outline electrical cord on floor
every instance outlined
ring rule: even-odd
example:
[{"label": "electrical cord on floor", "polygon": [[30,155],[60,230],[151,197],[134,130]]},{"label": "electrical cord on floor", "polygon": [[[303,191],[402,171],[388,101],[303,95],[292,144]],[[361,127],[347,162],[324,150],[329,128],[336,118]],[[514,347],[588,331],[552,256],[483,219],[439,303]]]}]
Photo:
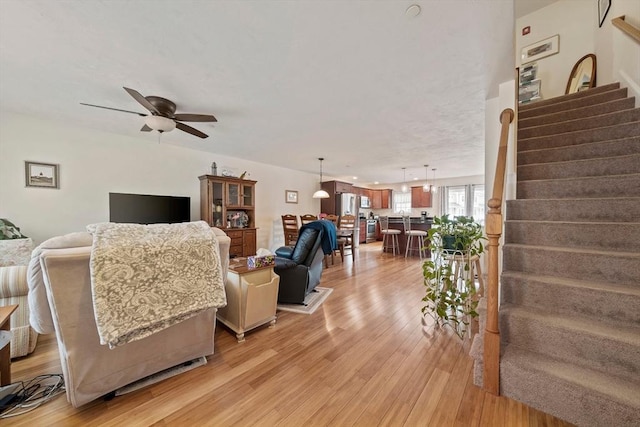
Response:
[{"label": "electrical cord on floor", "polygon": [[10,402],[5,406],[0,408],[0,419],[18,416],[29,412],[47,402],[65,391],[63,375],[59,374],[49,374],[45,375],[40,375],[26,382],[18,382],[13,384],[21,383],[21,388],[18,389]]}]

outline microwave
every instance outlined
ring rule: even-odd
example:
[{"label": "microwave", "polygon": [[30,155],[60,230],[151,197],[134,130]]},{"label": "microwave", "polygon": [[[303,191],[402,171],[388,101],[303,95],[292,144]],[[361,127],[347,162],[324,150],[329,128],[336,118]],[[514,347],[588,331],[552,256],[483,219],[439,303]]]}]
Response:
[{"label": "microwave", "polygon": [[370,208],[371,206],[369,197],[365,196],[361,196],[360,203],[360,208]]}]

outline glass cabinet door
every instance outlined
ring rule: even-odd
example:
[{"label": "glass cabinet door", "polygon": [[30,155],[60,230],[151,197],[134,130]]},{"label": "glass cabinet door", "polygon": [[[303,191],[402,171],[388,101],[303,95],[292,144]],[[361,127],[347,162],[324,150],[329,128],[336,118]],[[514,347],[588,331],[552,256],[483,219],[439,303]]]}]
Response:
[{"label": "glass cabinet door", "polygon": [[243,198],[243,206],[250,207],[254,205],[253,185],[243,185],[243,190],[242,194]]},{"label": "glass cabinet door", "polygon": [[221,227],[225,227],[226,225],[224,222],[224,202],[223,183],[215,181],[211,183],[212,198],[211,196],[212,204],[212,226]]},{"label": "glass cabinet door", "polygon": [[240,184],[234,183],[228,183],[227,186],[228,191],[227,196],[227,204],[230,206],[240,206]]}]

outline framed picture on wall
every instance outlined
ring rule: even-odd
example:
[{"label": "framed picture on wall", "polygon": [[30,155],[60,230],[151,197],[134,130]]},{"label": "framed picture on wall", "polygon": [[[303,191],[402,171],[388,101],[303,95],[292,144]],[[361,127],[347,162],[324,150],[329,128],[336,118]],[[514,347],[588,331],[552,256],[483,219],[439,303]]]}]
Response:
[{"label": "framed picture on wall", "polygon": [[556,35],[522,48],[521,55],[521,64],[525,64],[530,62],[536,60],[555,54],[559,53],[559,35]]},{"label": "framed picture on wall", "polygon": [[285,199],[286,203],[292,203],[297,204],[298,202],[298,191],[289,190],[285,190]]},{"label": "framed picture on wall", "polygon": [[599,27],[602,27],[603,24],[606,16],[610,8],[611,4],[611,0],[598,0],[598,11]]},{"label": "framed picture on wall", "polygon": [[29,161],[25,161],[25,179],[26,187],[31,187],[50,188],[59,189],[59,165]]}]

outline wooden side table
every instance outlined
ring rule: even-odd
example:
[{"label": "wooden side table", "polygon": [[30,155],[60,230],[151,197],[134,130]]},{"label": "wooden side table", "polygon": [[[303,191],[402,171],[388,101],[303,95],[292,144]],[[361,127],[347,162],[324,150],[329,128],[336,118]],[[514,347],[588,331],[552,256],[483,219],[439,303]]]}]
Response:
[{"label": "wooden side table", "polygon": [[276,322],[276,313],[279,282],[280,277],[274,273],[274,266],[248,268],[246,258],[235,258],[230,261],[226,286],[227,305],[217,311],[217,319],[235,332],[238,342],[243,342],[245,332],[256,327],[269,323],[272,328]]},{"label": "wooden side table", "polygon": [[[11,384],[11,364],[10,335],[9,340],[4,344],[0,350],[0,386]],[[6,331],[11,335],[10,322],[10,316],[18,307],[18,305],[12,305],[8,306],[0,306],[0,330],[2,333]]]}]

